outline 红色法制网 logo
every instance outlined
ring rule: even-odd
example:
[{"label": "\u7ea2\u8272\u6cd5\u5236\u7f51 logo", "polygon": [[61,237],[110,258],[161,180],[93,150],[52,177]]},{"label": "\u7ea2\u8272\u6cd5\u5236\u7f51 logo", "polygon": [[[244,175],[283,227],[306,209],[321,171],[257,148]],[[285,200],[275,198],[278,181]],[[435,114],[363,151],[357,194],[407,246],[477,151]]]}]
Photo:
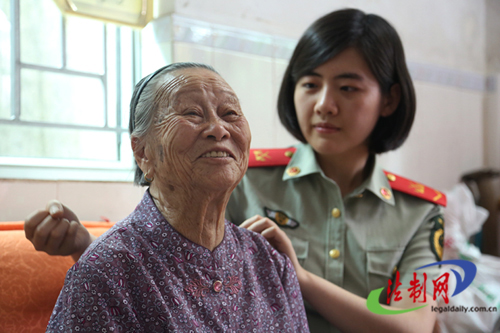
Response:
[{"label": "\u7ea2\u8272\u6cd5\u5236\u7f51 logo", "polygon": [[[416,270],[432,266],[441,265],[455,265],[461,267],[464,272],[464,279],[456,270],[451,269],[456,278],[456,287],[451,297],[460,293],[470,285],[476,276],[477,269],[474,263],[464,260],[450,260],[442,261],[419,267]],[[392,310],[382,307],[379,302],[379,298],[384,288],[381,288],[371,291],[367,299],[367,306],[370,311],[377,314],[399,314],[417,310],[428,305],[428,304],[423,305],[407,309]],[[418,302],[426,302],[427,292],[426,287],[427,277],[426,273],[423,273],[423,279],[422,283],[417,277],[417,273],[413,272],[413,279],[410,283],[409,291],[414,303]],[[447,305],[449,301],[448,284],[450,274],[446,272],[433,281],[432,279],[434,289],[433,292],[433,301],[438,297],[442,297]],[[390,279],[388,282],[387,296],[387,304],[389,304],[393,295],[395,302],[400,301],[402,298],[398,289],[401,284],[399,281],[399,272],[396,272],[396,278],[394,283]],[[391,287],[394,284],[394,285],[391,291]]]}]

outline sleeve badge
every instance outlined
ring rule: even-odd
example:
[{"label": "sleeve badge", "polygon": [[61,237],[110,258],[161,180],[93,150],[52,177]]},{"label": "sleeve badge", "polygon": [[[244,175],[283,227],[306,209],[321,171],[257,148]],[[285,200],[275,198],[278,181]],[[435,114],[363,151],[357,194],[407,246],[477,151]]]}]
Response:
[{"label": "sleeve badge", "polygon": [[275,210],[272,210],[264,206],[264,210],[265,216],[269,218],[275,222],[280,226],[282,227],[294,229],[298,227],[301,224],[295,220],[287,216],[284,212]]},{"label": "sleeve badge", "polygon": [[444,235],[444,220],[442,215],[437,215],[429,222],[433,224],[430,237],[430,241],[431,249],[435,255],[438,261],[442,260],[443,253]]}]

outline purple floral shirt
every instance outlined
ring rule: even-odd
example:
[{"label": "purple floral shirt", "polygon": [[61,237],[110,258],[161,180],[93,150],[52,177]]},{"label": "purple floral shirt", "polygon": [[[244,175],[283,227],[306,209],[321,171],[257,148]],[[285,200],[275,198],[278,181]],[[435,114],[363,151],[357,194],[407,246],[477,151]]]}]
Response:
[{"label": "purple floral shirt", "polygon": [[141,202],[132,214],[114,226],[90,246],[78,262],[68,271],[64,285],[50,319],[47,332],[309,332],[302,297],[294,269],[289,259],[273,249],[265,239],[256,233],[240,228],[226,221],[224,240],[213,252],[190,241],[174,230],[157,209],[147,191]]}]

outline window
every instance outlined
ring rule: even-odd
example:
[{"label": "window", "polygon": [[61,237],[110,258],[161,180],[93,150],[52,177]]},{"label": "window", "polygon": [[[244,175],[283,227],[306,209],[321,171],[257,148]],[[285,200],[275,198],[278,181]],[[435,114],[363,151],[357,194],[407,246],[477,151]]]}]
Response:
[{"label": "window", "polygon": [[52,0],[0,0],[0,178],[98,180],[131,180],[133,161],[128,132],[128,106],[138,70],[135,66],[135,42],[139,34],[131,29],[84,18],[62,15]]}]

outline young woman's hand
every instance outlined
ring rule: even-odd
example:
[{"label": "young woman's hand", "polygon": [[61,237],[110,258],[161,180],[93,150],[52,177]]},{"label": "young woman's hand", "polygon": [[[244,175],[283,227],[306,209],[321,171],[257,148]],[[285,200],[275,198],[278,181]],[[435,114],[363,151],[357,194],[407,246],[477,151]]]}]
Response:
[{"label": "young woman's hand", "polygon": [[78,217],[72,211],[57,200],[48,201],[46,208],[42,210],[38,210],[32,213],[26,218],[24,226],[26,238],[32,242],[36,250],[45,252],[51,255],[60,255],[64,256],[71,255],[76,262],[86,249],[95,238],[88,231],[79,221]]},{"label": "young woman's hand", "polygon": [[241,227],[259,233],[278,251],[287,255],[290,259],[296,271],[299,282],[304,272],[304,270],[299,263],[294,249],[290,240],[284,231],[280,229],[276,223],[268,218],[256,215],[242,222]]}]

